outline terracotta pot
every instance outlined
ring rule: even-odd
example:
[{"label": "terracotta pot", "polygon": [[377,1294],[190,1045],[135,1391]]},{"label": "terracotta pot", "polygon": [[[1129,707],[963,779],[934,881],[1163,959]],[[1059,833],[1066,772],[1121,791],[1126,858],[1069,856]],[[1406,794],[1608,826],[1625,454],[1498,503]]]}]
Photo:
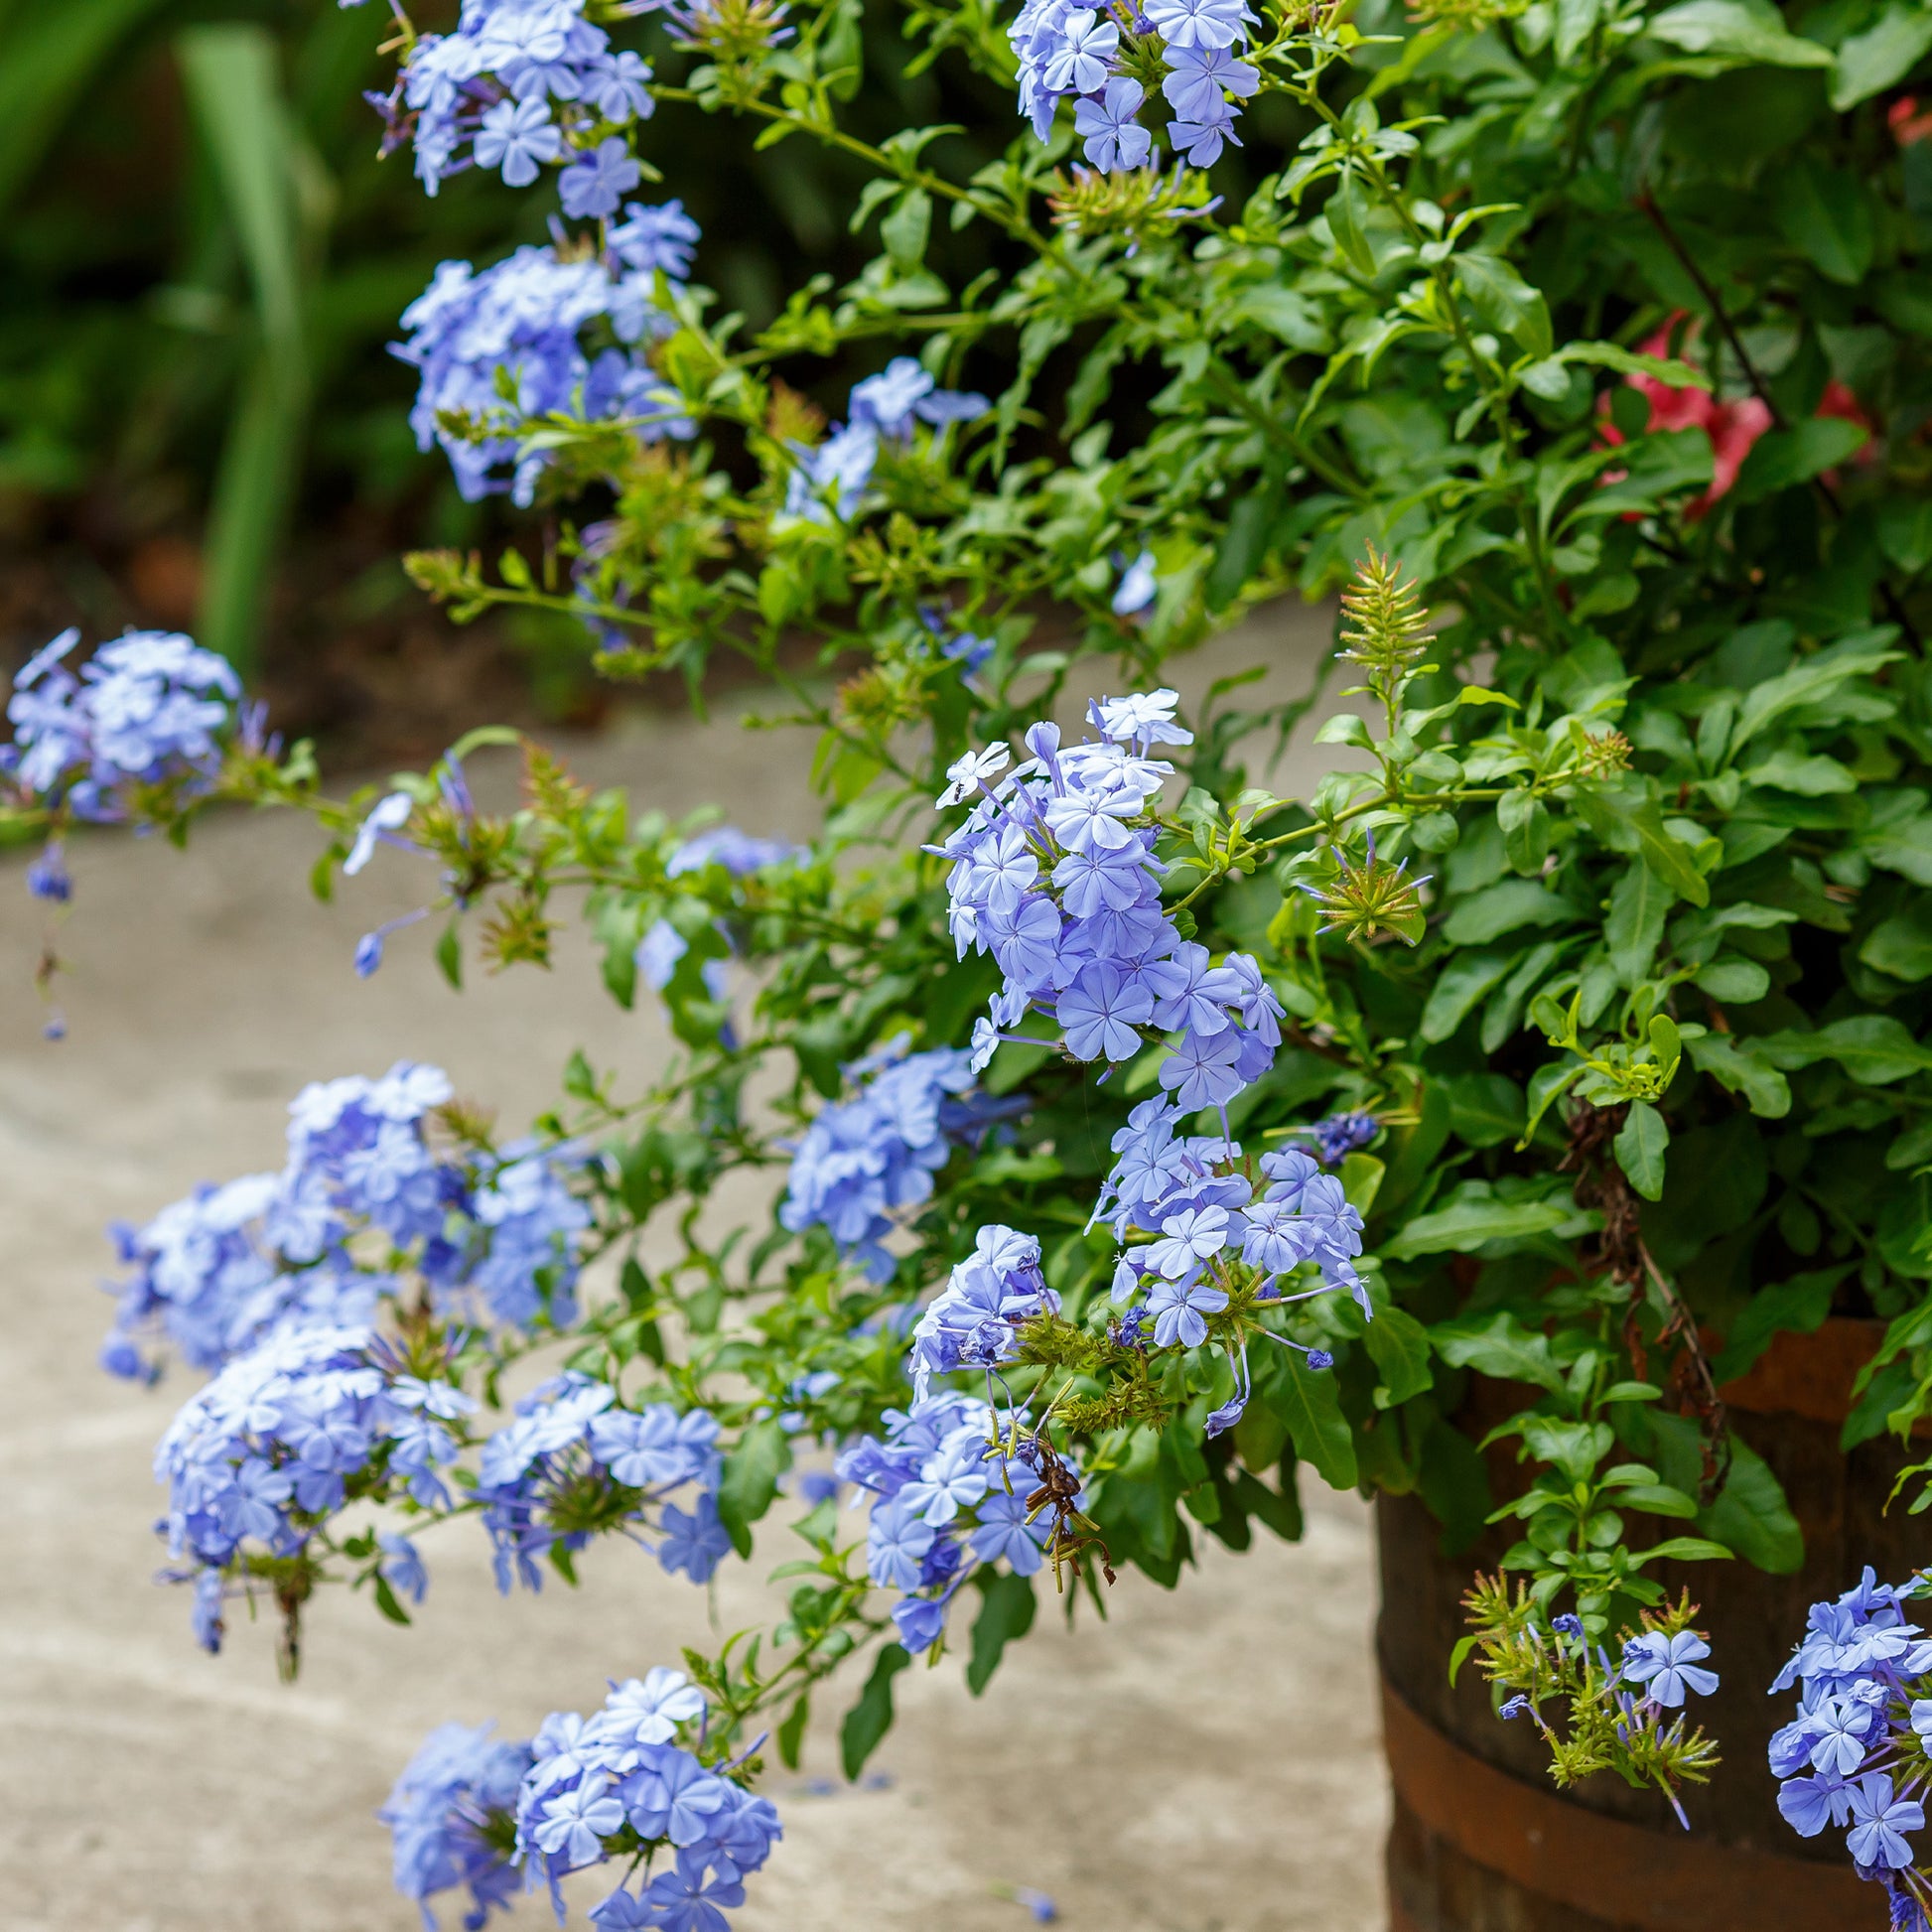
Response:
[{"label": "terracotta pot", "polygon": [[[1673,1593],[1688,1585],[1712,1639],[1722,1689],[1698,1713],[1723,1745],[1725,1761],[1710,1786],[1684,1794],[1691,1833],[1679,1829],[1659,1794],[1632,1791],[1611,1774],[1563,1795],[1547,1777],[1541,1742],[1531,1725],[1499,1723],[1476,1669],[1449,1687],[1445,1666],[1461,1631],[1460,1599],[1476,1568],[1492,1569],[1511,1538],[1499,1531],[1456,1558],[1441,1555],[1438,1526],[1416,1498],[1383,1498],[1378,1509],[1382,1595],[1379,1635],[1386,1742],[1396,1803],[1386,1857],[1393,1932],[1833,1932],[1883,1931],[1886,1910],[1879,1891],[1855,1879],[1840,1832],[1803,1842],[1779,1818],[1764,1748],[1792,1702],[1764,1694],[1801,1632],[1809,1603],[1845,1589],[1870,1562],[1883,1578],[1905,1576],[1932,1556],[1926,1519],[1883,1510],[1900,1458],[1889,1437],[1844,1454],[1837,1446],[1854,1374],[1875,1349],[1883,1323],[1833,1319],[1814,1337],[1780,1336],[1751,1375],[1724,1390],[1736,1429],[1777,1473],[1806,1536],[1806,1567],[1795,1577],[1770,1577],[1741,1563],[1658,1567],[1654,1573]],[[1469,1407],[1515,1409],[1504,1389],[1475,1388]]]}]

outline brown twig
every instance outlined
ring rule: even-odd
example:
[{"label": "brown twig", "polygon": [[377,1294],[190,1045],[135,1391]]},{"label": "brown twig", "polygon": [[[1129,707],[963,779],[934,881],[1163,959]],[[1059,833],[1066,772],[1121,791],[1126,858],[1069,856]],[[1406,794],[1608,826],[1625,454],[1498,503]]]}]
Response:
[{"label": "brown twig", "polygon": [[1570,1116],[1570,1144],[1558,1171],[1577,1173],[1573,1193],[1579,1205],[1601,1212],[1604,1224],[1597,1242],[1604,1272],[1631,1292],[1624,1313],[1622,1339],[1636,1378],[1648,1381],[1648,1356],[1638,1319],[1643,1298],[1638,1289],[1647,1278],[1662,1306],[1663,1323],[1653,1345],[1678,1353],[1672,1375],[1682,1411],[1689,1410],[1699,1421],[1703,1449],[1699,1500],[1707,1506],[1723,1488],[1730,1463],[1725,1412],[1693,1315],[1657,1265],[1642,1236],[1638,1199],[1615,1159],[1611,1143],[1627,1117],[1627,1107],[1598,1108],[1581,1103]]}]

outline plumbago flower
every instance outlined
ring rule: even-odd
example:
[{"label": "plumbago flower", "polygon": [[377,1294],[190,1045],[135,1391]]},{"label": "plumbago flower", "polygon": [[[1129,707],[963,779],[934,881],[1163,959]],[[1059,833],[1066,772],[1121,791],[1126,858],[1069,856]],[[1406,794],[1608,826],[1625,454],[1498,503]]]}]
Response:
[{"label": "plumbago flower", "polygon": [[1167,139],[1189,164],[1203,169],[1218,160],[1227,144],[1242,145],[1233,129],[1243,101],[1259,90],[1261,74],[1241,57],[1256,16],[1244,0],[1153,0],[1136,11],[1080,6],[1072,0],[1027,0],[1007,32],[1019,64],[1019,110],[1042,142],[1048,138],[1060,101],[1071,101],[1086,160],[1104,174],[1144,168],[1155,150],[1155,136],[1139,119],[1149,99],[1141,77],[1159,73],[1161,94],[1172,113]]},{"label": "plumbago flower", "polygon": [[586,1159],[579,1151],[524,1142],[495,1151],[470,1129],[441,1068],[401,1061],[378,1080],[352,1076],[307,1086],[292,1104],[284,1170],[199,1189],[140,1228],[114,1229],[122,1260],[136,1269],[125,1285],[101,1361],[113,1373],[153,1380],[166,1346],[195,1368],[217,1370],[281,1326],[368,1324],[379,1307],[412,1295],[445,1320],[525,1332],[569,1326],[577,1316],[578,1245],[592,1214],[569,1182]]},{"label": "plumbago flower", "polygon": [[1769,1741],[1769,1768],[1780,1781],[1779,1811],[1797,1833],[1811,1839],[1830,1829],[1841,1830],[1859,1877],[1883,1886],[1893,1928],[1924,1932],[1932,1922],[1932,1873],[1921,1867],[1909,1836],[1925,1826],[1924,1798],[1932,1773],[1932,1640],[1908,1615],[1908,1604],[1930,1587],[1922,1575],[1897,1586],[1880,1583],[1867,1565],[1859,1584],[1834,1600],[1812,1604],[1805,1635],[1771,1687],[1773,1696],[1798,1688],[1798,1715]]},{"label": "plumbago flower", "polygon": [[[961,1587],[980,1571],[1001,1567],[1023,1580],[1036,1574],[1050,1555],[1056,1567],[1075,1556],[1088,1525],[1077,1513],[1083,1497],[1076,1468],[1058,1455],[1037,1432],[1025,1432],[1011,1411],[1003,1420],[989,1402],[950,1391],[918,1397],[906,1411],[888,1411],[885,1432],[847,1449],[837,1460],[837,1475],[858,1487],[854,1508],[871,1499],[865,1552],[867,1573],[874,1585],[900,1594],[891,1613],[903,1649],[917,1655],[942,1639],[951,1605]],[[1050,1521],[1039,1520],[1050,1504],[1055,1511]]]},{"label": "plumbago flower", "polygon": [[[389,123],[384,152],[408,139],[413,143],[416,173],[431,197],[445,180],[473,165],[498,171],[510,187],[529,187],[543,166],[564,164],[564,201],[584,204],[590,192],[572,178],[610,164],[602,158],[617,129],[652,114],[651,68],[633,51],[613,52],[607,33],[584,18],[584,0],[464,0],[456,32],[412,37],[392,94],[372,97]],[[615,192],[608,207],[591,195],[589,212],[610,213],[616,208]]]},{"label": "plumbago flower", "polygon": [[[1716,1743],[1690,1723],[1686,1707],[1691,1697],[1709,1697],[1719,1688],[1719,1673],[1704,1666],[1712,1648],[1691,1625],[1697,1609],[1688,1599],[1643,1614],[1640,1626],[1596,1637],[1575,1611],[1550,1616],[1525,1584],[1512,1591],[1500,1576],[1478,1577],[1463,1602],[1469,1633],[1457,1648],[1450,1676],[1472,1650],[1499,1699],[1498,1716],[1507,1722],[1529,1717],[1549,1747],[1551,1776],[1565,1789],[1602,1770],[1614,1769],[1632,1785],[1658,1788],[1686,1830],[1690,1827],[1678,1795],[1685,1784],[1705,1783],[1719,1762]],[[1544,1713],[1545,1705],[1561,1706],[1561,1731]]]},{"label": "plumbago flower", "polygon": [[942,433],[949,424],[971,422],[986,414],[991,405],[983,395],[939,389],[932,374],[912,357],[896,357],[883,372],[856,383],[850,393],[845,427],[834,426],[825,440],[814,447],[795,442],[788,447],[792,460],[783,506],[784,517],[819,523],[851,519],[863,501],[883,453],[910,449],[918,429]]},{"label": "plumbago flower", "polygon": [[69,627],[33,655],[15,675],[7,710],[13,741],[0,746],[0,803],[49,814],[52,830],[42,856],[27,872],[28,891],[36,897],[61,904],[72,895],[60,834],[70,821],[117,823],[180,806],[211,789],[237,722],[260,738],[259,714],[240,719],[240,685],[229,663],[181,634],[131,630],[98,648],[76,674],[66,665],[81,634]]},{"label": "plumbago flower", "polygon": [[530,427],[555,414],[586,423],[621,423],[642,443],[696,433],[648,362],[650,346],[674,326],[662,303],[659,276],[673,293],[682,288],[699,230],[675,201],[660,207],[629,205],[625,223],[605,228],[601,244],[570,242],[561,234],[553,247],[527,245],[481,271],[461,260],[441,263],[429,288],[402,314],[405,339],[392,351],[421,372],[410,420],[421,450],[441,445],[467,500],[504,491],[526,505],[554,456],[527,443]]},{"label": "plumbago flower", "polygon": [[560,1880],[571,1872],[621,1860],[625,1867],[619,1886],[589,1913],[600,1932],[649,1927],[716,1932],[727,1924],[719,1908],[744,1903],[743,1880],[762,1866],[783,1831],[775,1808],[747,1790],[718,1746],[707,1743],[707,1699],[684,1674],[661,1666],[612,1687],[603,1708],[590,1716],[553,1712],[526,1743],[494,1741],[487,1726],[444,1725],[428,1737],[379,1814],[394,1836],[397,1888],[422,1903],[426,1925],[435,1926],[430,1897],[466,1885],[475,1904],[465,1925],[478,1928],[522,1885],[547,1885],[562,1919]]},{"label": "plumbago flower", "polygon": [[164,1531],[180,1580],[194,1583],[196,1634],[208,1649],[219,1647],[225,1598],[266,1590],[288,1617],[291,1655],[300,1606],[338,1555],[350,1559],[392,1615],[403,1616],[397,1593],[422,1600],[429,1575],[412,1540],[394,1531],[338,1536],[334,1520],[350,1503],[384,1504],[425,1520],[478,1509],[493,1545],[499,1588],[541,1587],[544,1559],[569,1577],[572,1556],[598,1534],[619,1533],[653,1549],[663,1570],[706,1582],[730,1545],[715,1502],[723,1468],[712,1415],[663,1402],[627,1407],[609,1383],[568,1370],[523,1398],[506,1428],[479,1434],[480,1399],[463,1387],[578,1317],[575,1289],[593,1214],[570,1180],[585,1165],[581,1154],[520,1143],[498,1153],[462,1129],[441,1070],[402,1062],[381,1079],[344,1078],[306,1088],[292,1107],[286,1170],[202,1190],[121,1239],[124,1258],[137,1263],[102,1359],[113,1372],[155,1379],[164,1346],[214,1375],[182,1409],[156,1450],[155,1473],[171,1490]]},{"label": "plumbago flower", "polygon": [[946,1048],[910,1053],[910,1035],[902,1033],[843,1070],[855,1089],[854,1098],[826,1107],[815,1118],[793,1153],[787,1193],[778,1213],[782,1225],[798,1233],[818,1224],[828,1228],[843,1258],[858,1264],[875,1284],[890,1281],[897,1264],[880,1242],[897,1224],[896,1215],[930,1198],[935,1174],[959,1144],[979,1139],[993,1122],[1025,1109],[1025,1100],[1000,1100],[972,1092],[974,1076],[966,1050]]}]

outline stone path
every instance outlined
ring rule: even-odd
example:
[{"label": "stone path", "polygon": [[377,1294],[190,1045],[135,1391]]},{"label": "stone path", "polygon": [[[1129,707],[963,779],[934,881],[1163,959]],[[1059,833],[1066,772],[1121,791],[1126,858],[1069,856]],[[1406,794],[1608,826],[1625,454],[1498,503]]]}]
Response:
[{"label": "stone path", "polygon": [[[302,891],[314,838],[295,821],[234,815],[205,828],[186,856],[113,837],[86,841],[76,855],[69,1041],[44,1045],[28,983],[40,933],[14,859],[0,862],[0,1226],[6,1233],[0,1360],[0,1932],[403,1932],[415,1913],[388,1888],[386,1839],[369,1817],[426,1727],[451,1716],[525,1731],[551,1708],[589,1708],[608,1674],[637,1671],[706,1636],[706,1597],[621,1550],[595,1552],[582,1589],[499,1601],[466,1532],[436,1551],[432,1596],[410,1631],[335,1594],[314,1608],[301,1684],[276,1682],[269,1630],[241,1628],[219,1660],[193,1648],[182,1596],[154,1588],[152,1445],[190,1380],[141,1393],[95,1371],[109,1218],[144,1219],[198,1181],[279,1165],[286,1100],[308,1078],[428,1058],[514,1123],[542,1104],[573,1046],[642,1073],[664,1050],[651,1017],[617,1014],[575,948],[547,975],[527,971],[450,995],[409,933],[369,984],[347,970],[355,935],[412,902],[409,862],[390,854],[329,907]],[[900,1723],[874,1762],[891,1780],[857,1790],[831,1785],[829,1723],[803,1772],[774,1779],[787,1837],[734,1924],[745,1932],[1013,1932],[1031,1920],[999,1887],[1038,1886],[1087,1932],[1367,1932],[1383,1924],[1378,1859],[1385,1813],[1371,1691],[1372,1563],[1365,1510],[1313,1495],[1307,1541],[1233,1556],[1215,1544],[1173,1595],[1131,1572],[1113,1592],[1109,1623],[1042,1621],[980,1701],[967,1696],[956,1659],[900,1678]],[[750,830],[795,829],[805,808],[808,746],[655,718],[568,750],[582,772],[675,811],[712,797]],[[1217,644],[1185,681],[1267,660],[1273,689],[1305,685],[1326,623],[1300,614]],[[761,1571],[736,1566],[714,1608],[723,1629],[762,1614]],[[515,1920],[548,1923],[534,1897]]]}]

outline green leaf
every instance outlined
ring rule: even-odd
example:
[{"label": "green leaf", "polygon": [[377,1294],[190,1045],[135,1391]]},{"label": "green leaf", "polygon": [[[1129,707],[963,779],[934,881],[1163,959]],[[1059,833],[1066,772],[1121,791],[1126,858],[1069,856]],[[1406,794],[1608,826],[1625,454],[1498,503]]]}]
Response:
[{"label": "green leaf", "polygon": [[381,1614],[390,1621],[404,1626],[411,1625],[412,1618],[395,1593],[390,1582],[377,1570],[371,1576],[374,1599]]},{"label": "green leaf", "polygon": [[1841,113],[1899,82],[1932,48],[1932,8],[1917,3],[1903,4],[1893,0],[1873,26],[1845,40],[1839,47],[1831,84],[1831,106]]},{"label": "green leaf", "polygon": [[975,1580],[986,1598],[972,1628],[972,1656],[966,1672],[967,1685],[974,1696],[981,1696],[997,1669],[1007,1644],[1030,1631],[1036,1611],[1033,1578],[983,1570]]},{"label": "green leaf", "polygon": [[1744,698],[1731,738],[1731,755],[1747,740],[1797,709],[1822,702],[1851,680],[1869,676],[1885,665],[1897,661],[1900,653],[1884,650],[1841,652],[1807,658],[1790,669],[1752,687]]},{"label": "green leaf", "polygon": [[1277,283],[1265,283],[1245,290],[1236,306],[1237,316],[1255,323],[1292,348],[1326,355],[1333,344],[1319,309],[1299,291]]},{"label": "green leaf", "polygon": [[1437,1353],[1453,1366],[1471,1368],[1496,1379],[1529,1383],[1559,1394],[1565,1387],[1564,1374],[1554,1360],[1548,1336],[1529,1329],[1506,1311],[1496,1311],[1484,1316],[1466,1315],[1434,1325],[1431,1334]]},{"label": "green leaf", "polygon": [[1526,1119],[1523,1090],[1506,1075],[1487,1073],[1444,1076],[1431,1084],[1447,1096],[1449,1129],[1460,1141],[1473,1148],[1489,1148],[1520,1137]]},{"label": "green leaf", "polygon": [[1506,976],[1515,960],[1503,951],[1476,951],[1453,953],[1440,969],[1424,1009],[1419,1028],[1423,1040],[1438,1042],[1451,1037],[1476,1003]]},{"label": "green leaf", "polygon": [[1363,227],[1364,201],[1361,190],[1352,171],[1344,170],[1324,209],[1330,230],[1337,244],[1353,265],[1366,277],[1373,279],[1378,273],[1378,264]]},{"label": "green leaf", "polygon": [[1635,834],[1638,853],[1645,865],[1679,897],[1701,907],[1709,903],[1709,887],[1693,857],[1691,848],[1665,828],[1660,805],[1654,800],[1647,800],[1622,814],[1630,830]]},{"label": "green leaf", "polygon": [[1391,1260],[1410,1260],[1426,1254],[1449,1252],[1472,1253],[1491,1241],[1524,1238],[1549,1233],[1571,1221],[1577,1211],[1572,1203],[1555,1200],[1505,1201],[1467,1190],[1483,1183],[1469,1183],[1449,1205],[1409,1221],[1394,1238],[1382,1244],[1381,1253]]},{"label": "green leaf", "polygon": [[1806,1035],[1788,1031],[1761,1037],[1759,1046],[1783,1066],[1803,1066],[1828,1058],[1837,1061],[1853,1079],[1867,1085],[1886,1085],[1932,1068],[1932,1049],[1914,1037],[1897,1018],[1867,1014],[1837,1021]]},{"label": "green leaf", "polygon": [[435,949],[436,962],[450,986],[460,992],[462,984],[461,919],[459,915],[451,918],[444,928]]},{"label": "green leaf", "polygon": [[[1727,1441],[1729,1465],[1724,1489],[1709,1506],[1697,1510],[1697,1529],[1757,1568],[1778,1575],[1792,1575],[1803,1566],[1804,1538],[1775,1476],[1755,1450],[1732,1432]],[[1699,1482],[1704,1454],[1702,1432],[1695,1419],[1653,1412],[1644,1419],[1655,1440],[1657,1458],[1667,1479],[1681,1489],[1694,1489]]]},{"label": "green leaf", "polygon": [[1687,1561],[1729,1560],[1733,1552],[1722,1543],[1695,1537],[1673,1537],[1665,1540],[1631,1558],[1633,1565],[1639,1567],[1660,1560]]},{"label": "green leaf", "polygon": [[1656,1108],[1642,1101],[1631,1101],[1624,1125],[1616,1136],[1612,1147],[1619,1165],[1635,1191],[1653,1202],[1662,1198],[1669,1128]]},{"label": "green leaf", "polygon": [[1526,352],[1534,356],[1549,356],[1553,346],[1551,324],[1543,294],[1527,282],[1508,261],[1479,251],[1470,251],[1453,257],[1457,284],[1481,320],[1490,327],[1515,339]]},{"label": "green leaf", "polygon": [[201,641],[245,669],[252,661],[269,586],[295,484],[308,408],[311,378],[304,326],[303,260],[305,249],[296,185],[299,164],[291,118],[280,88],[278,44],[264,27],[233,22],[191,28],[177,42],[188,93],[247,272],[255,307],[258,340],[229,429],[214,488],[198,628]]},{"label": "green leaf", "polygon": [[791,1707],[776,1732],[776,1741],[781,1762],[789,1769],[796,1770],[800,1762],[803,1737],[810,1718],[810,1697],[808,1691],[800,1694]]},{"label": "green leaf", "polygon": [[1353,1488],[1359,1476],[1352,1433],[1341,1411],[1334,1372],[1310,1369],[1298,1350],[1288,1351],[1288,1377],[1278,1385],[1273,1399],[1288,1426],[1300,1459],[1309,1462],[1333,1489]]},{"label": "green leaf", "polygon": [[844,1773],[849,1780],[856,1780],[865,1764],[892,1725],[894,1718],[893,1678],[910,1664],[910,1655],[896,1641],[883,1648],[858,1702],[846,1716],[841,1728],[841,1750]]},{"label": "green leaf", "polygon": [[1860,946],[1859,957],[1865,965],[1903,981],[1917,983],[1932,975],[1932,906],[1916,898],[1899,912],[1877,924]]},{"label": "green leaf", "polygon": [[915,188],[907,191],[881,223],[881,239],[894,266],[903,274],[918,270],[923,261],[929,235],[932,209],[931,197],[922,189]]},{"label": "green leaf", "polygon": [[1545,926],[1573,919],[1579,915],[1576,904],[1534,880],[1506,879],[1460,901],[1449,915],[1443,930],[1453,945],[1479,945],[1523,926]]},{"label": "green leaf", "polygon": [[1633,989],[1648,976],[1650,965],[1661,939],[1667,913],[1676,897],[1672,888],[1648,864],[1636,863],[1627,866],[1611,890],[1603,933],[1612,971],[1624,989]]},{"label": "green leaf", "polygon": [[1575,362],[1647,377],[1673,387],[1697,387],[1709,390],[1711,385],[1708,373],[1692,362],[1642,353],[1608,342],[1582,341],[1568,344],[1558,350],[1554,359],[1561,363]]},{"label": "green leaf", "polygon": [[1688,0],[1653,17],[1647,24],[1648,32],[1690,54],[1709,56],[1734,64],[1827,68],[1835,64],[1831,52],[1816,43],[1793,36],[1785,28],[1776,8],[1767,2],[1747,5],[1747,0]]},{"label": "green leaf", "polygon": [[1718,1080],[1726,1090],[1742,1095],[1752,1112],[1764,1118],[1781,1118],[1789,1113],[1792,1099],[1789,1085],[1783,1075],[1759,1056],[1754,1044],[1713,1031],[1690,1040],[1686,1047],[1694,1067]]},{"label": "green leaf", "polygon": [[1515,872],[1526,875],[1539,873],[1550,849],[1552,822],[1548,808],[1524,786],[1506,791],[1496,806],[1498,823],[1501,828],[1506,859]]},{"label": "green leaf", "polygon": [[1869,439],[1869,432],[1858,423],[1835,417],[1817,417],[1787,431],[1767,432],[1751,449],[1738,474],[1732,492],[1738,502],[1750,502],[1803,483],[1850,460]]},{"label": "green leaf", "polygon": [[1421,1438],[1417,1491],[1443,1528],[1439,1546],[1445,1556],[1456,1556],[1473,1545],[1482,1535],[1493,1501],[1484,1460],[1472,1441],[1438,1415],[1431,1419]]},{"label": "green leaf", "polygon": [[1720,1384],[1741,1377],[1755,1364],[1778,1332],[1816,1333],[1830,1313],[1837,1287],[1851,1271],[1850,1263],[1795,1276],[1784,1282],[1756,1289],[1728,1329],[1723,1349],[1711,1363],[1712,1374]]},{"label": "green leaf", "polygon": [[1369,1322],[1363,1340],[1368,1353],[1377,1365],[1390,1406],[1401,1404],[1434,1386],[1430,1364],[1432,1350],[1429,1330],[1405,1310],[1384,1304]]},{"label": "green leaf", "polygon": [[770,1417],[746,1429],[737,1447],[726,1456],[717,1501],[718,1512],[740,1557],[750,1557],[753,1545],[751,1526],[766,1512],[776,1494],[779,1475],[790,1466],[791,1456],[787,1438],[777,1418]]},{"label": "green leaf", "polygon": [[1207,609],[1218,613],[1230,606],[1266,561],[1269,533],[1280,512],[1283,500],[1279,486],[1271,482],[1243,496],[1230,511],[1223,537],[1203,586]]}]

